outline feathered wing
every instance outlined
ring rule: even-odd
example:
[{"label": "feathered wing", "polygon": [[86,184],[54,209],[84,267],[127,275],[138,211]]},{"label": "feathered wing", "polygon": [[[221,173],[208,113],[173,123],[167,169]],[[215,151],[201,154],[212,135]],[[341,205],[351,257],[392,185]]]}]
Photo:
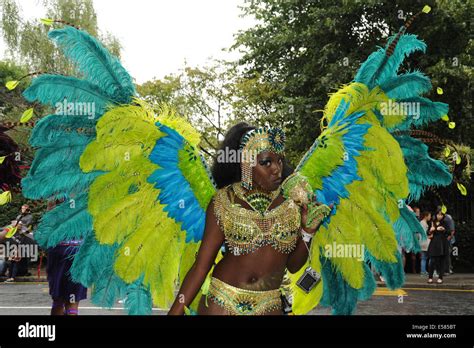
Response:
[{"label": "feathered wing", "polygon": [[215,190],[204,162],[198,153],[199,134],[186,122],[165,108],[158,117],[142,102],[134,98],[135,90],[132,80],[120,62],[87,33],[71,27],[51,31],[49,35],[76,66],[83,79],[73,77],[50,75],[40,75],[24,93],[26,99],[57,107],[66,102],[94,106],[95,115],[53,114],[40,120],[33,131],[30,141],[37,149],[35,158],[27,177],[22,181],[24,194],[31,199],[64,200],[57,207],[44,215],[35,236],[42,247],[53,247],[63,240],[84,239],[83,243],[75,257],[71,271],[73,279],[92,289],[93,303],[107,307],[113,306],[117,299],[125,299],[125,306],[130,314],[150,314],[153,304],[166,308],[174,298],[175,285],[191,266],[204,230],[205,210]]},{"label": "feathered wing", "polygon": [[[433,102],[419,96],[432,88],[429,79],[418,71],[397,75],[400,65],[409,54],[417,50],[424,50],[426,45],[413,35],[401,35],[391,57],[386,58],[386,51],[394,37],[390,39],[389,44],[370,55],[358,71],[354,82],[345,86],[331,96],[324,110],[324,118],[328,124],[298,166],[297,171],[307,177],[314,190],[319,201],[328,205],[334,203],[333,211],[324,221],[313,240],[311,250],[311,266],[322,274],[322,280],[308,295],[294,284],[306,267],[292,277],[293,309],[296,314],[307,313],[319,303],[332,307],[333,314],[350,314],[354,312],[357,301],[370,298],[376,286],[373,274],[367,261],[383,276],[388,287],[394,289],[401,287],[404,281],[404,273],[398,243],[408,251],[420,249],[414,233],[424,233],[414,214],[406,206],[407,199],[418,198],[426,186],[450,184],[451,177],[445,165],[430,158],[426,148],[408,135],[397,136],[395,132],[412,127],[419,127],[436,120],[447,114],[447,104]],[[398,107],[396,103],[418,101],[419,112],[415,115],[412,111]],[[438,175],[430,173],[435,167]]]},{"label": "feathered wing", "polygon": [[[191,265],[203,234],[205,219],[205,210],[215,190],[197,150],[200,135],[188,124],[165,109],[157,118],[143,107],[127,105],[113,109],[104,115],[97,125],[97,138],[86,149],[80,160],[81,168],[86,172],[100,171],[104,173],[91,185],[89,195],[89,211],[93,218],[94,236],[96,243],[115,248],[111,261],[114,275],[127,284],[139,284],[148,291],[154,304],[166,309],[176,297],[174,292],[180,273],[185,274]],[[89,257],[86,249],[80,260]],[[78,270],[76,274],[87,275],[84,271]],[[87,283],[91,284],[102,280],[96,279]],[[89,279],[81,278],[81,282],[86,283]]]}]

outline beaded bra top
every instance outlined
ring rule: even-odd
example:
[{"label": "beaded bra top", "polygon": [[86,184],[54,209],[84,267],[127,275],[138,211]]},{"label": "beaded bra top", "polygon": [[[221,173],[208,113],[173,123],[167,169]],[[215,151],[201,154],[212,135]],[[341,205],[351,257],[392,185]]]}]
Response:
[{"label": "beaded bra top", "polygon": [[273,209],[261,213],[257,211],[247,209],[230,199],[229,192],[233,198],[232,184],[217,191],[214,200],[215,215],[218,223],[225,236],[225,242],[231,252],[235,255],[239,255],[251,253],[263,246],[270,245],[279,252],[288,254],[294,250],[299,234],[301,223],[300,209],[291,199],[287,199],[278,206]]}]

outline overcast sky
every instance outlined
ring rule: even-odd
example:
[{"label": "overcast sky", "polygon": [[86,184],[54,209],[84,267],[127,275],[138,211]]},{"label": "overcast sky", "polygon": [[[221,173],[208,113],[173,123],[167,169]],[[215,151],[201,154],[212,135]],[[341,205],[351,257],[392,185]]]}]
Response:
[{"label": "overcast sky", "polygon": [[[142,83],[155,77],[160,78],[171,73],[177,73],[184,65],[185,59],[190,66],[205,65],[210,57],[222,59],[234,59],[238,58],[238,53],[226,53],[221,49],[230,47],[234,41],[233,36],[240,29],[251,27],[256,22],[251,18],[240,18],[241,10],[237,7],[245,2],[242,0],[94,0],[100,30],[110,32],[118,38],[123,46],[122,53],[122,62],[138,83]],[[44,14],[38,0],[20,0],[25,18],[42,18]],[[5,45],[0,42],[0,59],[5,57]]]}]

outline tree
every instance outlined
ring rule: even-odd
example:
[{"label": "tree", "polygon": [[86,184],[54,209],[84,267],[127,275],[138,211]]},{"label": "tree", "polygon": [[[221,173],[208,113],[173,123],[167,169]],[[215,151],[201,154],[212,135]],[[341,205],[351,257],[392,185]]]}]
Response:
[{"label": "tree", "polygon": [[[0,4],[2,16],[1,27],[2,36],[8,48],[8,52],[14,60],[28,67],[29,71],[43,71],[70,75],[75,73],[73,67],[48,38],[47,34],[50,28],[41,23],[39,19],[29,20],[22,19],[21,8],[15,0],[0,0]],[[42,0],[42,4],[46,9],[46,16],[51,19],[64,21],[84,29],[92,35],[98,37],[113,54],[120,57],[120,43],[113,35],[106,33],[101,35],[97,25],[97,17],[92,0]]]},{"label": "tree", "polygon": [[473,145],[472,110],[472,35],[469,31],[470,15],[473,11],[473,2],[467,0],[445,1],[415,1],[401,0],[394,2],[368,2],[341,0],[337,1],[319,0],[312,1],[298,0],[287,1],[269,0],[254,0],[246,3],[242,8],[244,15],[255,17],[260,23],[249,29],[238,33],[233,49],[238,49],[244,53],[240,63],[247,77],[261,76],[263,81],[281,90],[281,94],[275,94],[272,102],[286,112],[286,121],[282,124],[287,130],[289,148],[293,150],[290,157],[295,162],[309,147],[319,132],[320,112],[328,99],[327,95],[342,85],[351,81],[360,65],[377,46],[385,43],[388,35],[396,33],[407,17],[419,11],[427,3],[433,8],[429,15],[418,17],[409,31],[418,34],[428,45],[427,55],[416,54],[409,59],[402,69],[419,69],[429,74],[435,87],[441,86],[445,94],[430,97],[450,104],[450,118],[458,124],[455,131],[447,130],[446,123],[440,122],[431,129],[455,141]]},{"label": "tree", "polygon": [[[5,87],[6,82],[19,79],[27,73],[26,68],[18,65],[10,61],[0,61],[0,124],[6,122],[18,122],[23,111],[29,107],[29,103],[22,97],[21,92],[26,86],[25,80],[21,81],[21,83],[14,91],[8,91]],[[28,129],[24,127],[15,130],[11,135],[15,140],[17,142],[24,147],[27,145]]]},{"label": "tree", "polygon": [[229,80],[228,72],[222,62],[215,62],[209,66],[200,68],[194,68],[186,66],[177,74],[165,76],[162,80],[156,79],[146,82],[137,88],[140,95],[158,109],[162,103],[170,105],[181,115],[188,119],[202,134],[201,148],[209,155],[213,155],[218,146],[218,142],[223,136],[230,119]]},{"label": "tree", "polygon": [[[405,71],[417,69],[423,71],[431,78],[434,88],[427,97],[450,105],[449,118],[456,123],[455,129],[448,128],[448,123],[441,121],[431,125],[426,129],[442,138],[474,147],[474,117],[472,113],[473,53],[474,46],[471,25],[474,2],[470,0],[410,0],[384,1],[316,0],[312,1],[300,0],[251,0],[242,7],[244,15],[256,17],[258,24],[249,29],[239,32],[232,49],[241,51],[243,56],[239,63],[243,70],[243,75],[249,79],[259,76],[264,83],[281,92],[272,95],[269,102],[274,109],[286,110],[285,121],[274,118],[274,123],[286,127],[289,156],[295,165],[320,132],[320,112],[328,99],[327,95],[352,80],[361,63],[379,46],[385,45],[388,35],[395,34],[404,23],[405,19],[421,10],[426,3],[433,8],[429,14],[418,17],[408,31],[416,34],[427,43],[427,54],[416,53],[407,59],[401,69]],[[464,250],[462,262],[472,268],[474,264],[471,252],[466,252],[472,245],[472,233],[469,229],[474,217],[474,206],[471,193],[473,188],[472,178],[467,197],[462,196],[452,187],[440,189],[437,196],[431,192],[431,204],[439,204],[438,197],[442,197],[457,222],[468,222],[463,231],[469,234],[460,239],[459,250]],[[442,152],[444,146],[433,143],[431,147],[433,152]]]}]

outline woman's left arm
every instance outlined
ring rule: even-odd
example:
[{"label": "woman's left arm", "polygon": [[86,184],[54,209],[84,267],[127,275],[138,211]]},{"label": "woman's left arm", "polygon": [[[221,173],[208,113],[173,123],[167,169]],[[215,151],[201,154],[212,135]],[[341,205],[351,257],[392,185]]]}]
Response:
[{"label": "woman's left arm", "polygon": [[[295,273],[299,271],[305,264],[308,258],[310,248],[311,244],[311,241],[307,242],[303,240],[302,236],[299,236],[295,249],[291,254],[290,252],[287,262],[287,268],[290,273]],[[304,227],[306,226],[308,210],[306,205],[301,208],[301,221],[302,223],[301,230],[309,234],[314,236],[321,223],[321,222],[314,228]]]},{"label": "woman's left arm", "polygon": [[299,271],[305,264],[308,258],[309,253],[307,249],[310,249],[311,242],[304,242],[300,235],[298,239],[295,250],[291,253],[289,255],[287,262],[287,268],[289,272],[293,274]]}]

